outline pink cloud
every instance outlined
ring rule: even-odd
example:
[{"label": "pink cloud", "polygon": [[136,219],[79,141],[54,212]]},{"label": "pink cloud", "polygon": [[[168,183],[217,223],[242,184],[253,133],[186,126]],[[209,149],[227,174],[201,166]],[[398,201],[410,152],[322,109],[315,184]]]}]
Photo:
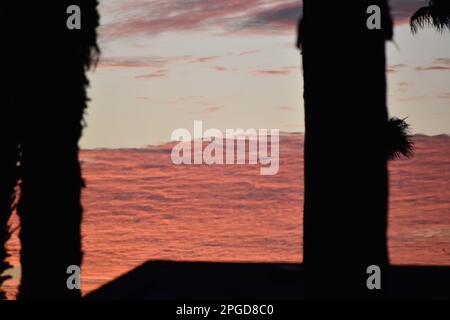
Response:
[{"label": "pink cloud", "polygon": [[166,78],[168,74],[167,70],[165,69],[161,69],[154,72],[147,74],[146,74],[135,76],[135,79],[149,79],[162,78]]},{"label": "pink cloud", "polygon": [[446,93],[441,94],[436,97],[439,99],[441,99],[450,100],[450,92],[446,92]]},{"label": "pink cloud", "polygon": [[215,65],[217,66],[211,66],[210,68],[216,71],[223,72],[235,72],[240,70],[238,68],[234,68],[221,66]]},{"label": "pink cloud", "polygon": [[103,4],[106,23],[100,28],[100,34],[104,40],[108,40],[144,34],[151,35],[173,31],[195,31],[211,27],[215,28],[219,27],[230,33],[238,32],[244,29],[264,29],[276,31],[289,29],[294,32],[297,19],[301,13],[301,0],[291,0],[268,4],[266,0],[236,0],[218,1],[196,0],[185,1],[175,0],[167,0],[163,2],[154,0],[143,1],[139,0],[133,0],[125,3],[115,4]]},{"label": "pink cloud", "polygon": [[259,52],[259,50],[247,50],[249,51],[244,51],[236,54],[236,56],[245,56],[254,54]]},{"label": "pink cloud", "polygon": [[437,58],[432,62],[436,64],[440,64],[449,65],[450,67],[450,58]]},{"label": "pink cloud", "polygon": [[417,96],[413,96],[402,98],[398,98],[397,101],[408,102],[421,101],[426,99],[429,97],[426,95],[415,95]]},{"label": "pink cloud", "polygon": [[198,111],[194,111],[189,113],[191,114],[199,116],[204,115],[217,111],[221,109],[221,107],[217,106],[205,106],[202,110]]},{"label": "pink cloud", "polygon": [[287,67],[276,68],[270,69],[263,69],[251,71],[252,74],[259,76],[282,76],[287,75],[294,71],[299,69],[301,67],[295,66],[289,66]]},{"label": "pink cloud", "polygon": [[[238,33],[271,34],[279,32],[296,32],[297,22],[302,12],[302,1],[298,0],[275,1],[269,2],[265,0],[229,0],[225,1],[195,0],[186,1],[178,0],[167,0],[163,1],[155,0],[131,0],[124,2],[102,3],[102,11],[106,21],[101,28],[100,33],[104,39],[113,39],[144,34],[151,35],[159,34],[163,32],[178,32],[202,30],[210,28],[221,28],[227,33]],[[411,15],[420,7],[427,3],[423,0],[391,0],[392,14],[398,23],[407,23]]]},{"label": "pink cloud", "polygon": [[299,109],[294,107],[288,106],[283,106],[278,108],[283,111],[292,111],[297,110]]},{"label": "pink cloud", "polygon": [[413,83],[409,82],[399,82],[398,85],[400,87],[409,87],[413,85]]},{"label": "pink cloud", "polygon": [[[102,25],[99,31],[100,35],[100,40],[103,45],[126,38],[152,37],[167,32],[172,32],[178,34],[186,32],[210,31],[223,36],[245,36],[287,34],[292,34],[294,39],[297,29],[297,22],[302,13],[302,0],[272,0],[228,0],[224,1],[204,0],[129,0],[125,1],[101,1]],[[168,61],[164,59],[141,59],[125,58],[120,62],[120,58],[108,59],[104,56],[101,62],[100,67],[140,67],[167,68]],[[393,14],[397,22],[404,23],[408,21],[412,13],[424,4],[425,0],[390,0]],[[207,63],[220,57],[191,57],[193,63]],[[230,54],[237,57],[255,54],[257,50],[248,50],[240,53]],[[271,73],[274,74],[282,74],[287,72],[285,71]],[[388,72],[395,72],[395,69],[389,69]],[[293,43],[288,46],[293,48]]]},{"label": "pink cloud", "polygon": [[99,66],[105,68],[109,67],[116,68],[162,68],[170,64],[187,60],[194,58],[191,56],[166,56],[168,57],[157,56],[135,57],[131,56],[113,57],[103,56],[100,61]]},{"label": "pink cloud", "polygon": [[450,67],[444,66],[429,66],[427,67],[419,66],[414,69],[417,71],[446,71],[450,70]]},{"label": "pink cloud", "polygon": [[197,64],[206,63],[222,58],[222,56],[195,56],[186,55],[182,56],[169,56],[165,57],[159,56],[135,57],[131,56],[117,57],[110,57],[106,56],[101,58],[99,65],[99,67],[106,68],[153,68],[158,69],[167,68],[171,65],[177,63],[190,63]]},{"label": "pink cloud", "polygon": [[405,24],[409,23],[410,18],[419,8],[427,5],[427,0],[391,0],[390,2],[391,12],[396,24]]},{"label": "pink cloud", "polygon": [[387,72],[394,73],[409,68],[409,65],[407,64],[397,64],[390,66],[387,68]]},{"label": "pink cloud", "polygon": [[289,70],[281,69],[274,69],[270,70],[261,70],[253,71],[252,73],[256,75],[263,76],[283,75],[286,75],[290,73],[290,71]]},{"label": "pink cloud", "polygon": [[194,58],[189,62],[194,63],[205,63],[221,58],[221,56],[208,56],[204,57],[196,57]]}]

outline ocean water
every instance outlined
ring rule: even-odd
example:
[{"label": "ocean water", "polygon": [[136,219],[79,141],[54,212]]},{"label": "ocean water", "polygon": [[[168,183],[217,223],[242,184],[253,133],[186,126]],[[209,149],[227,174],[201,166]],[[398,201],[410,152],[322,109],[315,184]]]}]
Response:
[{"label": "ocean water", "polygon": [[[84,217],[82,228],[85,257],[82,269],[82,289],[85,294],[150,259],[212,261],[302,262],[303,134],[282,134],[280,141],[280,171],[275,176],[260,176],[260,165],[219,165],[175,166],[170,160],[171,144],[139,149],[95,150],[83,150],[81,155],[87,186],[83,193]],[[450,136],[415,136],[416,153],[413,159],[393,161],[390,165],[391,187],[389,222],[389,248],[391,262],[395,264],[438,265],[450,265]],[[14,296],[20,272],[18,265],[19,244],[16,231],[8,245],[13,255],[10,261],[16,266],[11,272],[14,277],[6,286],[10,298]],[[14,217],[12,226],[18,226],[18,220]]]}]

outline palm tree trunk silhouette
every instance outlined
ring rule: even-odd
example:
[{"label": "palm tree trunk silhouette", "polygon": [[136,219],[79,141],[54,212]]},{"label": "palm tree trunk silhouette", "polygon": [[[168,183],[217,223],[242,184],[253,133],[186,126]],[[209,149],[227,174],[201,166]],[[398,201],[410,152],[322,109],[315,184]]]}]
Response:
[{"label": "palm tree trunk silhouette", "polygon": [[[387,242],[388,179],[386,145],[388,118],[386,102],[385,57],[385,41],[392,37],[392,25],[387,0],[333,1],[304,0],[304,11],[299,33],[303,59],[305,115],[305,190],[304,213],[304,261],[307,283],[307,291],[310,297],[369,297],[377,294],[367,288],[366,281],[369,276],[366,272],[368,266],[377,265],[385,272],[388,263]],[[381,9],[382,30],[369,30],[366,22],[370,15],[366,13],[369,5],[378,5]]]},{"label": "palm tree trunk silhouette", "polygon": [[[58,99],[49,96],[43,85],[37,85],[31,91],[31,97],[40,101],[47,101],[44,110],[35,107],[26,96],[23,102],[27,114],[32,116],[25,121],[27,127],[21,138],[21,172],[22,176],[21,193],[18,208],[21,225],[20,235],[22,276],[19,293],[19,298],[63,298],[78,297],[81,293],[77,290],[68,290],[66,283],[67,276],[66,271],[70,265],[81,266],[81,240],[80,229],[82,210],[80,202],[80,191],[83,184],[78,157],[78,142],[81,132],[81,124],[86,97],[84,88],[87,83],[84,76],[84,67],[80,62],[74,63],[76,57],[64,56],[75,65],[58,70],[46,67],[40,72],[47,72],[62,82],[53,87],[58,90]],[[50,119],[52,125],[47,125]],[[63,101],[59,98],[67,97]]]},{"label": "palm tree trunk silhouette", "polygon": [[[78,142],[82,134],[84,110],[88,99],[86,89],[89,84],[85,71],[97,60],[96,28],[98,24],[97,1],[93,0],[63,1],[58,2],[36,1],[27,4],[26,10],[22,9],[23,4],[13,1],[2,4],[2,17],[10,27],[7,39],[8,62],[15,67],[10,74],[17,92],[12,107],[16,111],[17,124],[15,130],[18,142],[10,148],[20,148],[19,154],[11,149],[11,156],[20,154],[20,197],[17,210],[20,218],[21,264],[22,274],[18,297],[23,299],[70,298],[80,298],[80,290],[70,290],[67,286],[67,268],[72,265],[81,266],[82,257],[81,244],[81,220],[82,216],[81,193],[83,182],[78,155]],[[75,4],[81,8],[82,30],[69,30],[66,25],[68,6]],[[6,197],[11,188],[8,184],[2,196]],[[1,203],[4,210],[8,205],[6,200]]]}]

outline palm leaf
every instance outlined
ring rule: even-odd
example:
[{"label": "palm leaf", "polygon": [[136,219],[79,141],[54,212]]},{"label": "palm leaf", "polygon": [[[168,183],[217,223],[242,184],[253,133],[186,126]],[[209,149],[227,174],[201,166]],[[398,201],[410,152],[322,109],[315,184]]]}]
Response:
[{"label": "palm leaf", "polygon": [[410,127],[408,123],[404,119],[394,118],[389,119],[388,126],[388,148],[387,152],[389,160],[393,160],[402,158],[402,156],[406,158],[410,158],[413,154],[414,150],[414,145],[411,139],[410,131]]},{"label": "palm leaf", "polygon": [[415,34],[421,29],[430,26],[434,27],[437,31],[442,32],[447,29],[450,30],[450,1],[446,0],[431,0],[428,7],[423,7],[417,10],[413,15],[410,20],[410,25],[412,33]]}]

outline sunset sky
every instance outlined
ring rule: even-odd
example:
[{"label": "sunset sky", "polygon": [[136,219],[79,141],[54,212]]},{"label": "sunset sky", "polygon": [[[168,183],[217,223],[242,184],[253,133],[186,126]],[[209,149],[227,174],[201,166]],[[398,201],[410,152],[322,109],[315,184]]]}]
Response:
[{"label": "sunset sky", "polygon": [[[304,128],[302,91],[301,58],[295,44],[297,20],[301,13],[302,1],[254,0],[128,0],[100,0],[101,23],[100,34],[102,60],[91,76],[90,104],[87,117],[88,126],[81,143],[82,148],[97,148],[138,147],[170,141],[171,132],[179,127],[192,130],[194,120],[203,120],[205,128],[271,128],[300,133]],[[439,34],[432,30],[421,31],[418,35],[412,37],[407,23],[410,15],[419,7],[426,4],[426,0],[390,0],[396,22],[395,43],[388,44],[389,108],[392,116],[408,117],[415,133],[434,134],[450,133],[450,33]],[[330,48],[330,59],[336,48]]]},{"label": "sunset sky", "polygon": [[[87,127],[82,138],[80,157],[87,187],[82,194],[84,216],[82,226],[83,252],[82,288],[84,292],[95,289],[149,260],[295,262],[302,261],[304,176],[303,159],[304,129],[303,79],[300,52],[295,46],[298,19],[302,12],[302,0],[99,0],[101,17],[99,39],[102,55],[98,67],[89,74],[91,82],[89,107],[86,114]],[[397,265],[450,265],[450,136],[416,136],[414,158],[389,162],[389,222],[388,239],[390,262]],[[419,8],[427,4],[428,0],[390,0],[395,23],[395,39],[387,45],[389,115],[407,119],[415,134],[450,135],[450,32],[440,34],[430,28],[412,36],[408,19]],[[288,134],[281,134],[279,172],[275,175],[260,176],[260,165],[208,166],[179,166],[170,161],[174,143],[168,143],[174,130],[185,127],[193,133],[194,121],[203,120],[203,129],[278,129]],[[11,255],[13,281],[6,281],[7,296],[14,298],[20,278],[19,218],[14,214],[11,230],[15,230],[8,245]],[[334,52],[342,49],[329,46],[329,58],[333,59]],[[345,108],[340,101],[335,101],[335,108]]]}]

